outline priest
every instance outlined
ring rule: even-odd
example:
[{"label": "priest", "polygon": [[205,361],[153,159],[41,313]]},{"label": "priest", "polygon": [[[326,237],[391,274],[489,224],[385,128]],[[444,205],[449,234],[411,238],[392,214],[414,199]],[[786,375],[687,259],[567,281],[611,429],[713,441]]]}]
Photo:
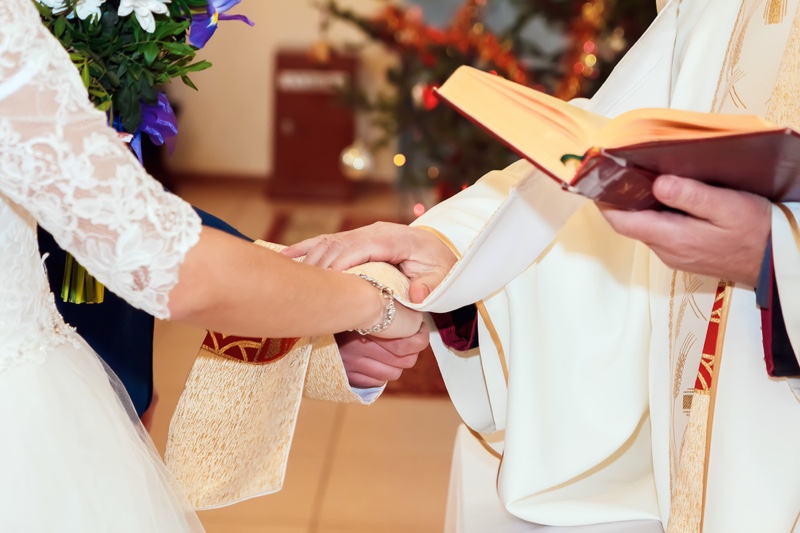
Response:
[{"label": "priest", "polygon": [[[411,280],[410,297],[430,311],[457,311],[438,317],[432,343],[451,397],[464,422],[455,442],[447,531],[529,531],[533,524],[576,527],[614,522],[609,531],[739,532],[795,530],[800,516],[800,404],[796,395],[800,338],[800,309],[794,296],[800,289],[800,203],[773,204],[755,195],[717,188],[675,176],[661,176],[655,183],[655,196],[673,211],[632,213],[609,210],[564,191],[525,161],[489,174],[473,186],[424,214],[411,228],[383,223],[343,234],[308,240],[284,252],[327,268],[344,269],[363,261],[393,261]],[[707,112],[758,114],[777,124],[800,129],[800,17],[798,0],[661,0],[658,17],[591,100],[574,103],[610,117],[640,107],[667,107]]]}]

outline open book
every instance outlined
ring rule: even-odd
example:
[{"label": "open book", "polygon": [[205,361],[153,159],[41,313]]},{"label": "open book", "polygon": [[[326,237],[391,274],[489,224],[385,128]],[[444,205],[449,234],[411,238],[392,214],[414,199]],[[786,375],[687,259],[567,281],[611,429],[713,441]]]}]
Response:
[{"label": "open book", "polygon": [[658,203],[652,195],[652,182],[659,174],[673,174],[696,179],[712,184],[755,193],[773,200],[800,201],[800,134],[790,129],[776,126],[756,116],[702,113],[668,109],[636,109],[610,119],[572,105],[549,95],[467,66],[461,66],[437,91],[439,97],[553,178],[561,182],[564,188],[596,200],[633,210],[658,207]]}]

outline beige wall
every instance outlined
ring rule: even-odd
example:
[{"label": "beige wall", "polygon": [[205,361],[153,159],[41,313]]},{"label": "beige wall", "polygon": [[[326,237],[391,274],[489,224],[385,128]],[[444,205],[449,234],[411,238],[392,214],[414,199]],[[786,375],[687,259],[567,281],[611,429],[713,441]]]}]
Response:
[{"label": "beige wall", "polygon": [[[275,51],[280,48],[309,47],[319,39],[319,13],[309,0],[244,0],[234,11],[249,16],[257,25],[250,27],[237,21],[222,22],[215,35],[197,56],[213,63],[213,68],[191,76],[200,91],[195,91],[176,81],[168,89],[171,100],[180,105],[179,135],[176,149],[168,164],[172,170],[182,173],[218,174],[265,178],[269,176],[273,166],[272,145],[272,120],[273,112],[272,77]],[[364,48],[365,65],[362,69],[362,77],[369,86],[390,58],[377,44]],[[332,43],[365,42],[359,32],[343,23],[333,23],[330,30],[330,39]],[[363,13],[371,13],[381,8],[381,2],[374,0],[342,0],[341,4]],[[378,154],[377,175],[379,179],[391,179],[393,172],[387,156]]]}]

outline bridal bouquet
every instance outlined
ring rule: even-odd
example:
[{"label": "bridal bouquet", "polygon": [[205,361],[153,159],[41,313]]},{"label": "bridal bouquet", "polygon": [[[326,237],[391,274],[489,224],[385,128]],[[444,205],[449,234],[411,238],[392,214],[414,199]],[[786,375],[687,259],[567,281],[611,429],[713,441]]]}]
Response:
[{"label": "bridal bouquet", "polygon": [[[246,16],[226,13],[242,0],[33,0],[40,12],[43,23],[68,51],[94,105],[107,113],[110,123],[129,140],[134,151],[141,160],[141,135],[146,134],[155,145],[166,144],[171,152],[178,131],[176,119],[166,95],[159,87],[175,78],[196,89],[189,75],[212,66],[208,61],[195,59],[196,52],[206,44],[222,20],[238,20],[254,25]],[[68,255],[61,298],[76,303],[102,302],[104,288]]]}]

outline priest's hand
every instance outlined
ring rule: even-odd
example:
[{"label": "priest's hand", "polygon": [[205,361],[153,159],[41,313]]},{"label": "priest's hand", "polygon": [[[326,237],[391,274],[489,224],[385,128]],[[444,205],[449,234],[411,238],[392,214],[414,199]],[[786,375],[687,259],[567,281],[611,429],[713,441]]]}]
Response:
[{"label": "priest's hand", "polygon": [[330,235],[323,235],[306,240],[284,249],[281,253],[291,258],[305,256],[304,263],[340,271],[369,262],[386,262],[397,266],[411,282],[409,293],[411,302],[418,303],[423,301],[434,288],[438,286],[455,263],[457,258],[447,245],[433,233],[424,229],[384,222],[380,222],[357,229]]},{"label": "priest's hand", "polygon": [[351,386],[361,388],[378,387],[387,382],[399,379],[403,371],[414,366],[421,351],[426,348],[429,342],[429,330],[425,323],[414,336],[398,339],[381,339],[369,336],[365,336],[352,332],[337,333],[336,339],[349,382]]},{"label": "priest's hand", "polygon": [[748,193],[711,186],[692,179],[664,175],[657,178],[653,189],[655,197],[663,204],[679,212],[649,210],[636,212],[625,211],[597,204],[605,218],[618,233],[644,242],[669,268],[740,282],[753,287],[756,283],[771,227],[771,204],[765,198]]}]

